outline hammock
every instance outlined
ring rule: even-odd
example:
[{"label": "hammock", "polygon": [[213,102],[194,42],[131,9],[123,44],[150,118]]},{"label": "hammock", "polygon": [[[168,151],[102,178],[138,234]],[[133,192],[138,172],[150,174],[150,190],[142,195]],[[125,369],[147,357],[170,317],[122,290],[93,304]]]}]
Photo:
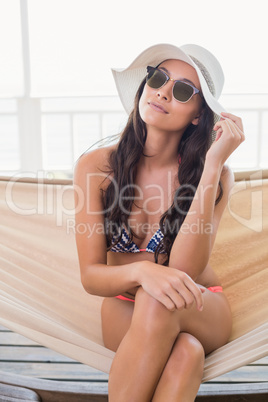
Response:
[{"label": "hammock", "polygon": [[[102,298],[87,294],[80,283],[80,274],[74,232],[73,188],[71,181],[38,181],[27,179],[0,178],[0,324],[62,354],[107,373],[108,373],[115,353],[105,348],[102,341],[100,311]],[[267,241],[268,227],[268,173],[260,171],[256,173],[237,175],[233,193],[222,219],[211,259],[212,265],[220,277],[231,305],[234,323],[230,342],[206,357],[203,382],[261,358],[267,355],[268,247]]]}]

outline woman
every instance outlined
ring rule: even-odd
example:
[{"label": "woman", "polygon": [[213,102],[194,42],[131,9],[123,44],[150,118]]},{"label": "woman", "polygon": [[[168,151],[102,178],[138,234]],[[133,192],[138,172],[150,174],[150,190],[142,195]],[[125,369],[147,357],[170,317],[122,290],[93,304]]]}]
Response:
[{"label": "woman", "polygon": [[[187,45],[180,48],[170,45],[160,44],[145,50],[126,70],[113,70],[117,87],[123,104],[130,116],[118,144],[86,153],[78,161],[75,172],[75,183],[82,189],[85,199],[84,207],[77,207],[76,222],[90,227],[90,234],[77,232],[77,245],[80,263],[82,283],[87,292],[105,297],[102,307],[102,327],[105,346],[116,352],[109,376],[109,398],[110,402],[131,401],[145,402],[152,401],[194,401],[202,378],[204,356],[227,342],[231,331],[231,315],[229,306],[218,279],[209,262],[218,227],[233,184],[233,175],[224,163],[244,139],[242,121],[231,113],[221,113],[223,109],[217,100],[223,87],[223,74],[219,63],[210,52],[196,45]],[[213,142],[213,129],[216,137]]]}]

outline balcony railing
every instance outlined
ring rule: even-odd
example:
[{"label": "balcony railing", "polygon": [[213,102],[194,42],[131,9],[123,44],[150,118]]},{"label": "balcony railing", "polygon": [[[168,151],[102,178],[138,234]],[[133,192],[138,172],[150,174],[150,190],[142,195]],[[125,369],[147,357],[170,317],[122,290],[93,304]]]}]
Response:
[{"label": "balcony railing", "polygon": [[[12,175],[16,174],[33,176],[40,172],[47,176],[71,177],[75,162],[80,155],[100,140],[119,133],[126,122],[127,116],[122,107],[118,97],[108,96],[107,97],[61,98],[34,98],[0,99],[0,175]],[[248,95],[222,95],[222,102],[227,110],[243,118],[246,140],[230,158],[229,165],[236,170],[242,170],[268,168],[268,159],[265,151],[268,147],[268,95]]]}]

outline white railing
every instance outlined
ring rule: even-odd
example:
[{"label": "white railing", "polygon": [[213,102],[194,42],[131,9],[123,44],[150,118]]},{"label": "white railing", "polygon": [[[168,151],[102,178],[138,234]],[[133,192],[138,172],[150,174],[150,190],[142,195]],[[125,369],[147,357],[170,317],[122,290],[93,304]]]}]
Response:
[{"label": "white railing", "polygon": [[[22,175],[35,175],[39,172],[44,172],[44,175],[51,175],[63,177],[71,177],[75,161],[88,148],[101,139],[119,133],[126,121],[127,117],[118,98],[114,96],[105,97],[65,98],[25,98],[0,100],[0,175],[13,175],[18,173]],[[268,159],[265,152],[268,148],[268,95],[254,95],[224,95],[221,100],[227,110],[239,115],[243,118],[247,141],[236,151],[229,161],[230,166],[236,170],[268,168]]]}]

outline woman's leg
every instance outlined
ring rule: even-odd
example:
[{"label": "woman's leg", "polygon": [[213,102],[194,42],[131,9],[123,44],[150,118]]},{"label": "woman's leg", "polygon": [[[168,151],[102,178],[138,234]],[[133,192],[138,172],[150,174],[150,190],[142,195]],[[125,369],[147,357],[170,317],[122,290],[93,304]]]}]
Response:
[{"label": "woman's leg", "polygon": [[[223,294],[215,294],[209,291],[204,292],[204,308],[202,312],[197,311],[195,307],[185,310],[171,312],[141,289],[136,294],[135,308],[133,313],[133,303],[120,301],[116,299],[109,301],[111,308],[104,306],[103,323],[104,340],[107,347],[117,351],[111,370],[109,384],[109,396],[111,402],[130,401],[148,402],[152,399],[154,392],[158,402],[160,400],[164,382],[160,379],[169,378],[170,385],[178,394],[186,385],[190,375],[183,374],[180,381],[171,375],[171,364],[179,364],[179,359],[182,359],[181,366],[186,359],[183,357],[187,351],[185,344],[180,351],[178,333],[185,332],[191,334],[200,341],[207,353],[226,343],[230,332],[231,322],[228,305]],[[197,369],[196,382],[200,382],[200,373]],[[185,401],[191,401],[192,396],[185,395]],[[116,322],[116,329],[114,334],[112,328]],[[119,324],[120,320],[125,324]]]},{"label": "woman's leg", "polygon": [[[173,346],[179,332],[178,323],[168,317],[173,314],[154,299],[150,298],[152,303],[143,306],[142,295],[148,295],[142,290],[138,290],[136,297],[135,306],[131,322],[130,327],[118,348],[111,369],[109,379],[109,402],[147,402],[151,401],[155,390]],[[141,313],[142,305],[144,310],[145,314]],[[154,319],[157,313],[159,318]]]},{"label": "woman's leg", "polygon": [[155,402],[178,402],[176,401],[185,402],[194,401],[200,385],[203,376],[204,360],[205,356],[203,347],[199,341],[190,334],[181,332],[178,336],[158,384],[152,401]]}]

